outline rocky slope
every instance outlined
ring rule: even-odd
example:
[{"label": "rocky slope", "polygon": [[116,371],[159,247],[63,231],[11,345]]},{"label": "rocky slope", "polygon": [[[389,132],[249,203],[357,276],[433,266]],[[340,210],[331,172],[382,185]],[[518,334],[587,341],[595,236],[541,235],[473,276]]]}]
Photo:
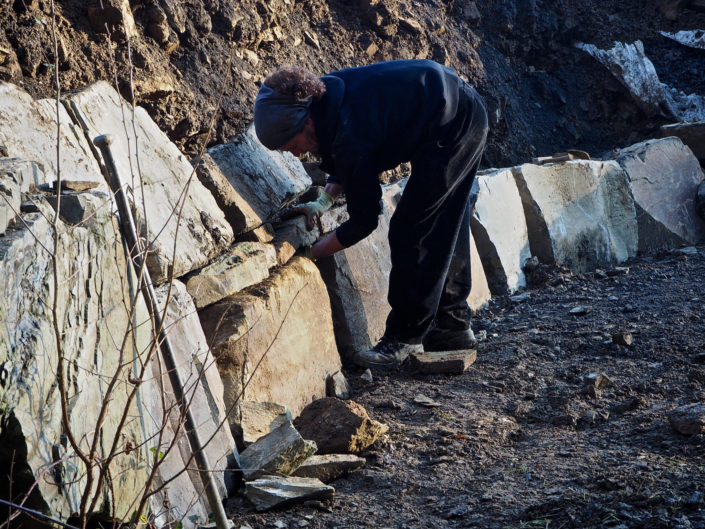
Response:
[{"label": "rocky slope", "polygon": [[193,155],[203,146],[223,142],[247,124],[259,82],[276,66],[287,63],[301,64],[318,73],[374,61],[425,56],[449,65],[476,84],[487,101],[492,119],[492,130],[485,166],[504,166],[572,147],[584,148],[594,155],[653,135],[665,118],[645,115],[625,91],[595,60],[573,46],[580,41],[608,47],[615,41],[632,42],[640,38],[662,81],[687,93],[705,94],[702,51],[686,48],[661,36],[658,31],[705,28],[705,15],[699,2],[637,1],[546,2],[539,0],[504,0],[488,3],[465,0],[362,0],[358,2],[311,0],[186,0],[112,0],[108,2],[68,0],[54,3],[55,17],[50,0],[16,0],[0,6],[0,78],[20,84],[39,98],[54,93],[56,63],[61,90],[71,90],[100,79],[114,80],[127,97],[132,83],[137,101],[180,148]]}]

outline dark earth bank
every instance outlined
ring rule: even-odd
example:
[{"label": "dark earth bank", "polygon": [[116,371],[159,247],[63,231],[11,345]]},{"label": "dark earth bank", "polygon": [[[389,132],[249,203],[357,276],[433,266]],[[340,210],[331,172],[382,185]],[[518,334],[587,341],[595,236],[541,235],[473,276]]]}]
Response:
[{"label": "dark earth bank", "polygon": [[207,145],[222,143],[247,125],[258,85],[271,70],[282,64],[300,64],[320,74],[340,68],[382,60],[428,57],[451,66],[479,87],[490,111],[492,130],[483,166],[506,166],[569,148],[587,149],[594,157],[657,134],[664,119],[645,115],[601,65],[573,45],[581,41],[611,48],[613,42],[642,40],[663,81],[687,93],[705,94],[705,52],[684,47],[659,35],[658,30],[705,29],[705,15],[685,0],[616,0],[582,1],[500,0],[488,3],[465,0],[130,0],[136,28],[129,41],[122,27],[118,0],[5,0],[0,7],[0,78],[20,84],[37,98],[54,95],[57,65],[61,91],[76,89],[98,79],[113,80],[128,99],[134,87],[135,98],[182,149],[193,155]]},{"label": "dark earth bank", "polygon": [[[616,269],[578,275],[559,270],[543,270],[539,285],[516,297],[499,297],[475,319],[474,328],[488,337],[479,344],[477,361],[463,376],[421,375],[408,372],[376,377],[370,386],[364,383],[355,369],[345,372],[354,387],[352,399],[366,406],[371,416],[391,427],[386,437],[365,454],[367,465],[361,470],[335,482],[336,496],[329,502],[258,514],[245,498],[232,498],[227,506],[238,527],[265,528],[452,528],[515,529],[600,528],[691,529],[705,528],[705,435],[680,435],[669,425],[669,412],[679,406],[705,400],[705,351],[703,347],[705,284],[705,247],[641,258]],[[432,399],[439,405],[429,409],[414,402],[418,394]],[[633,337],[631,346],[613,344],[613,335]]]}]

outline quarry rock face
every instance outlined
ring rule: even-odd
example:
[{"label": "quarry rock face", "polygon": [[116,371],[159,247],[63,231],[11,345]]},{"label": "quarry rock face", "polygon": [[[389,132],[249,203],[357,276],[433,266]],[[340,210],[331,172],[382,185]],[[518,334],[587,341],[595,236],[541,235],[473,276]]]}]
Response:
[{"label": "quarry rock face", "polygon": [[513,170],[521,193],[532,252],[543,263],[564,265],[575,271],[585,271],[616,264],[636,255],[638,240],[636,215],[626,174],[615,162],[581,161],[544,165],[525,164]]},{"label": "quarry rock face", "polygon": [[232,423],[240,422],[240,401],[273,402],[285,405],[295,417],[312,399],[325,396],[325,377],[340,370],[340,358],[336,349],[327,291],[316,266],[306,258],[296,257],[288,264],[275,272],[263,283],[211,306],[199,313],[200,319],[217,361],[225,389],[226,408],[234,410],[229,417]]},{"label": "quarry rock face", "polygon": [[[231,142],[209,149],[204,156],[203,162],[199,167],[199,176],[204,183],[213,193],[233,225],[233,230],[237,233],[251,230],[266,222],[277,212],[306,190],[311,184],[311,180],[298,159],[291,154],[268,150],[260,144],[256,137],[253,125]],[[226,180],[230,187],[225,184]]]},{"label": "quarry rock face", "polygon": [[634,200],[639,229],[639,250],[646,251],[678,246],[683,243],[694,244],[701,242],[705,236],[705,224],[697,214],[695,204],[698,187],[705,177],[694,154],[679,139],[671,137],[639,143],[617,152],[615,158],[627,174]]},{"label": "quarry rock face", "polygon": [[66,96],[66,103],[77,122],[81,123],[88,137],[93,138],[102,134],[112,134],[113,140],[111,148],[123,185],[128,185],[128,198],[135,203],[137,230],[153,245],[147,261],[153,280],[157,285],[165,281],[172,265],[175,278],[205,265],[233,241],[233,232],[210,192],[201,184],[188,160],[156,125],[141,106],[134,108],[122,99],[108,83],[99,82]]},{"label": "quarry rock face", "polygon": [[522,268],[525,261],[531,257],[526,221],[523,214],[522,201],[511,170],[503,169],[494,172],[477,176],[473,185],[472,198],[475,202],[471,217],[471,230],[490,290],[496,294],[512,293],[526,285],[526,280]]},{"label": "quarry rock face", "polygon": [[[3,451],[0,467],[8,472],[12,463],[15,473],[15,490],[19,491],[37,481],[32,500],[62,520],[78,511],[81,496],[87,485],[85,468],[65,435],[57,374],[59,354],[64,356],[63,368],[70,430],[81,451],[88,453],[95,436],[101,436],[94,456],[105,459],[114,440],[121,454],[111,460],[112,486],[103,488],[95,510],[103,508],[106,515],[124,518],[132,515],[133,501],[142,492],[151,464],[149,445],[145,442],[153,433],[140,418],[140,411],[146,407],[143,390],[128,379],[152,376],[149,367],[142,373],[139,366],[145,361],[151,338],[145,306],[140,300],[133,315],[129,313],[131,294],[129,276],[117,225],[104,196],[97,194],[92,196],[96,212],[79,226],[66,226],[59,220],[57,246],[48,219],[53,211],[44,203],[39,204],[43,212],[23,215],[27,226],[14,229],[0,239],[0,280],[4,294],[0,303],[0,359],[3,383],[0,387],[3,445],[14,449],[15,461],[10,462],[11,453]],[[57,254],[58,291],[54,286],[51,252]],[[110,404],[101,424],[98,418],[106,398]],[[115,434],[126,409],[126,422],[116,440]],[[56,298],[56,321],[51,313]],[[54,320],[60,341],[54,331]]]},{"label": "quarry rock face", "polygon": [[[38,178],[37,185],[55,181],[60,166],[62,172],[61,176],[65,179],[91,181],[99,183],[101,191],[107,191],[107,186],[98,163],[80,127],[74,124],[62,104],[56,107],[56,101],[48,100],[35,101],[31,96],[14,84],[0,82],[0,143],[5,149],[5,156],[20,158],[37,164],[40,170],[35,174]],[[59,147],[60,165],[57,165],[57,115],[60,126]]]},{"label": "quarry rock face", "polygon": [[42,178],[38,166],[34,163],[17,158],[0,158],[0,196],[0,231],[0,235],[5,233],[6,229],[15,218],[19,214],[22,202],[22,193],[27,193],[32,185],[36,185],[37,181]]}]

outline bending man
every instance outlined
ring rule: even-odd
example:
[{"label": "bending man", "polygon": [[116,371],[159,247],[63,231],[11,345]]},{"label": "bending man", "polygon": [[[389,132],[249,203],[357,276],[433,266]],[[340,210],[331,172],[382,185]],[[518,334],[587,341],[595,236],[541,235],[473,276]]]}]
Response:
[{"label": "bending man", "polygon": [[470,291],[469,195],[485,144],[488,128],[486,111],[479,95],[450,69],[428,60],[390,61],[338,71],[320,78],[298,67],[285,67],[271,74],[262,85],[255,103],[254,119],[257,136],[266,148],[288,151],[297,156],[309,151],[322,157],[321,169],[331,175],[320,199],[304,206],[309,227],[318,215],[333,203],[334,198],[345,190],[349,219],[313,245],[311,252],[314,258],[325,257],[356,243],[375,230],[382,207],[379,174],[409,160],[413,169],[400,201],[390,221],[389,238],[392,266],[390,274],[388,300],[391,307],[384,336],[371,350],[356,352],[354,362],[363,367],[383,369],[399,367],[412,352],[475,348],[476,342],[470,326],[470,312],[466,301]]}]

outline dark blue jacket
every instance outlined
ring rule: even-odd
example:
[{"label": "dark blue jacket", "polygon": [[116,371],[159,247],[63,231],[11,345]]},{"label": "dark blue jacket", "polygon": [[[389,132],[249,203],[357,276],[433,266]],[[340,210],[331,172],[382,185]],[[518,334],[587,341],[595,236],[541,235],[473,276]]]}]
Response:
[{"label": "dark blue jacket", "polygon": [[370,234],[376,228],[381,210],[381,192],[379,174],[404,162],[412,161],[427,143],[437,141],[452,124],[458,105],[460,80],[452,70],[430,60],[407,60],[385,62],[334,72],[321,78],[327,87],[326,96],[313,104],[311,110],[322,159],[321,169],[333,176],[328,180],[343,184],[350,218],[335,231],[340,243],[348,247]]}]

